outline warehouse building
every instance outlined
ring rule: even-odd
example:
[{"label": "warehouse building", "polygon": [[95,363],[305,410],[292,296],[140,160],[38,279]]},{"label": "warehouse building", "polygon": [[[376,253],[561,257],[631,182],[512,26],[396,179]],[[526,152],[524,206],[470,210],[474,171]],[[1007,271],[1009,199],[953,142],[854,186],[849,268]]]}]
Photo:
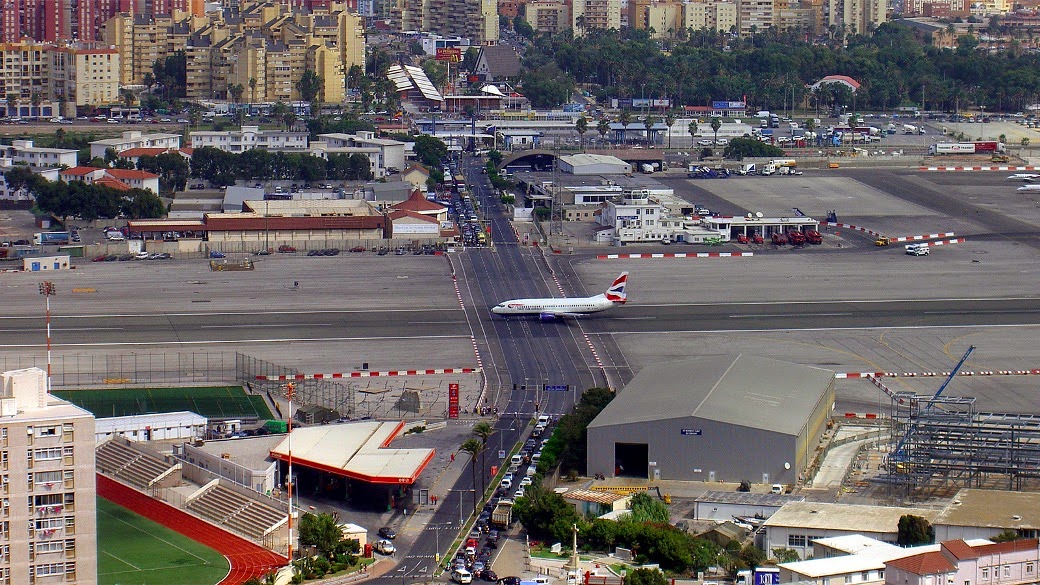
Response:
[{"label": "warehouse building", "polygon": [[588,426],[588,473],[642,478],[705,481],[748,481],[794,484],[805,469],[830,416],[834,401],[833,371],[742,354],[734,356],[709,356],[646,366]]},{"label": "warehouse building", "polygon": [[560,172],[576,175],[625,174],[632,173],[632,165],[616,157],[608,155],[585,153],[559,157]]}]

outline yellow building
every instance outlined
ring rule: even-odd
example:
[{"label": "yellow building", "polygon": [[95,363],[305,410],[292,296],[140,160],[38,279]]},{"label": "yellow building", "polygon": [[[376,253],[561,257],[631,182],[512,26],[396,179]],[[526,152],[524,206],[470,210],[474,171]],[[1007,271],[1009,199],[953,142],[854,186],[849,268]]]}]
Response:
[{"label": "yellow building", "polygon": [[621,12],[620,0],[572,0],[572,26],[575,36],[584,36],[586,31],[594,29],[611,29],[620,30]]},{"label": "yellow building", "polygon": [[323,43],[312,45],[308,48],[306,68],[314,71],[323,81],[318,96],[318,100],[323,103],[342,103],[345,98],[344,73],[342,69],[343,65],[341,57],[337,48],[328,46]]},{"label": "yellow building", "polygon": [[570,27],[571,21],[568,7],[566,3],[554,0],[532,0],[524,5],[523,10],[524,18],[530,26],[537,31],[553,34]]},{"label": "yellow building", "polygon": [[133,16],[128,13],[121,13],[106,21],[102,26],[101,37],[105,44],[116,47],[120,57],[119,81],[120,85],[130,85],[134,84],[133,69]]},{"label": "yellow building", "polygon": [[0,99],[17,99],[23,104],[28,104],[34,92],[46,97],[50,94],[49,77],[49,45],[29,41],[29,42],[0,44]]},{"label": "yellow building", "polygon": [[645,15],[644,19],[648,30],[652,30],[652,38],[674,38],[676,30],[683,28],[682,15],[682,6],[677,2],[653,2],[644,8]]},{"label": "yellow building", "polygon": [[50,51],[51,61],[50,66],[52,86],[52,96],[54,100],[66,103],[66,110],[61,114],[74,117],[76,111],[75,106],[110,104],[119,101],[120,51],[115,48],[80,49],[68,47],[57,47]]},{"label": "yellow building", "polygon": [[691,30],[699,30],[704,29],[729,32],[737,27],[737,5],[732,2],[683,2],[682,20],[686,29]]}]

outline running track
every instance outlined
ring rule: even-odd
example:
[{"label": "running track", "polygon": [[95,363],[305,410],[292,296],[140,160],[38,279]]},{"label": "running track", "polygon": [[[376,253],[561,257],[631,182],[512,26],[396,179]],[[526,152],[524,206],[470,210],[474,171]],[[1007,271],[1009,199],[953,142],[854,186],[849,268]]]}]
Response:
[{"label": "running track", "polygon": [[286,565],[286,558],[186,513],[163,502],[152,498],[105,476],[97,474],[97,494],[106,499],[165,526],[221,553],[230,563],[230,573],[217,585],[239,585],[251,577],[261,577],[270,570]]}]

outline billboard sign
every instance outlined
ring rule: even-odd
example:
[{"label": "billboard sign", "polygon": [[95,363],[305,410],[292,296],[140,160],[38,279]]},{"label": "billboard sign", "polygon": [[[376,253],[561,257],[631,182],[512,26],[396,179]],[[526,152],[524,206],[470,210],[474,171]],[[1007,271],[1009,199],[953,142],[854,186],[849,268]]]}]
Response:
[{"label": "billboard sign", "polygon": [[462,60],[462,53],[460,47],[445,47],[436,49],[436,60],[458,63]]},{"label": "billboard sign", "polygon": [[712,104],[713,109],[746,109],[746,102],[740,101],[713,101]]},{"label": "billboard sign", "polygon": [[459,418],[459,383],[449,383],[448,410],[448,417],[455,419]]}]

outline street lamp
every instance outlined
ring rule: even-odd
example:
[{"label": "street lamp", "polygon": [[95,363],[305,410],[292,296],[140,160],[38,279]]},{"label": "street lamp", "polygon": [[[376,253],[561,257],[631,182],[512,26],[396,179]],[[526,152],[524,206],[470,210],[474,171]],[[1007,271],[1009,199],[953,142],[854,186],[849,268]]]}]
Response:
[{"label": "street lamp", "polygon": [[288,403],[287,445],[288,453],[288,477],[287,481],[288,509],[288,559],[291,566],[292,561],[293,539],[293,489],[294,479],[292,471],[292,403],[295,391],[295,384],[291,382],[285,386]]},{"label": "street lamp", "polygon": [[57,289],[53,283],[48,281],[44,281],[39,284],[39,292],[46,298],[46,340],[47,362],[47,392],[50,393],[52,388],[51,379],[52,366],[51,357],[51,324],[50,301],[50,297],[56,294]]}]

